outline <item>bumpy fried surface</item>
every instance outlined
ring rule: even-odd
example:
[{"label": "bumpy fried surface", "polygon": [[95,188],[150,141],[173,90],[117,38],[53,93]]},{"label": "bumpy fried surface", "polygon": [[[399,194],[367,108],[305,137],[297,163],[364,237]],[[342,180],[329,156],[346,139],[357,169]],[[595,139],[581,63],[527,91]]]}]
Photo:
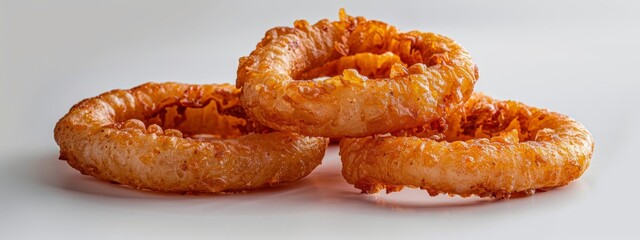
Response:
[{"label": "bumpy fried surface", "polygon": [[273,132],[244,118],[242,110],[239,106],[239,91],[230,85],[193,85],[173,83],[149,83],[129,90],[114,90],[76,104],[57,124],[55,130],[55,139],[60,147],[60,157],[82,173],[104,180],[128,185],[134,188],[170,192],[193,192],[212,193],[226,191],[239,191],[258,188],[299,179],[307,175],[322,162],[328,139],[302,136],[294,133]]},{"label": "bumpy fried surface", "polygon": [[532,107],[513,101],[500,101],[481,94],[474,94],[461,110],[451,116],[447,121],[448,128],[443,135],[444,139],[423,138],[412,136],[382,136],[353,139],[343,139],[340,144],[343,167],[342,173],[346,180],[366,193],[374,193],[386,188],[387,192],[398,191],[405,186],[424,189],[431,195],[445,193],[465,196],[476,195],[484,197],[507,198],[515,193],[532,194],[536,191],[562,186],[579,177],[588,168],[594,147],[593,138],[583,125],[564,115]]},{"label": "bumpy fried surface", "polygon": [[400,33],[396,28],[385,23],[360,17],[351,17],[341,11],[339,21],[322,20],[312,25],[303,20],[296,21],[293,28],[279,27],[269,30],[253,52],[248,56],[240,59],[236,86],[243,88],[241,102],[248,115],[264,125],[279,130],[301,133],[306,135],[336,138],[345,137],[359,137],[396,131],[406,128],[422,126],[441,121],[451,110],[460,106],[469,97],[478,78],[477,68],[466,51],[453,40],[438,34],[414,31]]}]

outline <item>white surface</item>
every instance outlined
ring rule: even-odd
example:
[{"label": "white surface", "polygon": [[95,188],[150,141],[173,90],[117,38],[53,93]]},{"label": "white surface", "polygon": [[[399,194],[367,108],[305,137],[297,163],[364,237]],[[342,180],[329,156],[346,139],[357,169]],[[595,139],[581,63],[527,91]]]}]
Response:
[{"label": "white surface", "polygon": [[[364,1],[360,3],[278,1],[274,3],[236,3],[131,1],[0,1],[0,124],[2,135],[0,146],[0,239],[114,239],[148,237],[159,239],[182,238],[295,238],[327,239],[361,237],[392,239],[396,237],[515,238],[532,239],[563,236],[637,238],[639,162],[635,150],[639,147],[638,70],[640,8],[637,1],[576,2],[548,1],[513,2],[509,1],[443,3],[447,1],[393,3]],[[238,58],[249,53],[268,28],[280,25],[290,26],[295,19],[304,18],[312,22],[324,18],[337,19],[338,7],[346,7],[348,13],[386,21],[404,30],[416,29],[442,33],[455,39],[469,50],[479,66],[481,77],[476,89],[499,98],[508,98],[567,114],[585,124],[595,136],[596,149],[591,166],[583,177],[566,187],[525,198],[497,201],[428,196],[425,192],[408,190],[390,195],[361,195],[341,178],[337,148],[331,148],[322,166],[303,181],[277,188],[244,194],[211,196],[188,196],[145,193],[101,182],[81,175],[57,158],[57,149],[52,136],[54,123],[77,101],[114,88],[129,88],[144,82],[173,80],[193,83],[234,82]]]}]

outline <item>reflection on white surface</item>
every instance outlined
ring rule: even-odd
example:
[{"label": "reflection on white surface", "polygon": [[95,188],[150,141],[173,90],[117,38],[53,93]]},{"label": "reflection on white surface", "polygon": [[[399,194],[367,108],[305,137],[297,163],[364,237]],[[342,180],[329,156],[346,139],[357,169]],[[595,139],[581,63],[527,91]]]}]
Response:
[{"label": "reflection on white surface", "polygon": [[[567,224],[605,224],[601,218],[615,214],[601,204],[611,197],[597,193],[581,178],[566,186],[526,197],[503,200],[451,197],[444,195],[430,197],[424,190],[408,189],[389,194],[362,195],[342,178],[337,146],[331,146],[321,166],[306,178],[296,182],[271,188],[234,194],[192,195],[167,194],[136,190],[85,176],[58,159],[53,147],[51,151],[13,154],[0,166],[0,189],[5,195],[2,207],[4,218],[0,219],[0,225],[6,235],[38,239],[47,237],[50,232],[56,232],[60,238],[80,238],[102,232],[96,239],[120,238],[124,232],[129,237],[152,236],[156,239],[193,238],[207,239],[211,236],[249,238],[264,237],[267,233],[269,238],[307,238],[318,239],[366,236],[383,239],[401,236],[408,237],[426,235],[437,238],[451,236],[478,238],[491,238],[500,229],[509,235],[528,233],[520,238],[533,239],[569,234],[563,226]],[[611,226],[603,229],[589,228],[581,231],[599,233],[612,231]],[[38,226],[39,231],[25,231],[25,226]],[[614,228],[628,227],[631,222],[622,222]],[[317,235],[309,236],[314,231],[323,231]],[[546,231],[530,231],[541,227]],[[606,183],[606,178],[597,180]]]},{"label": "reflection on white surface", "polygon": [[[331,146],[321,166],[303,180],[271,188],[235,194],[193,195],[167,194],[135,190],[124,186],[112,184],[82,175],[63,161],[57,160],[56,150],[28,152],[24,151],[8,155],[0,168],[0,189],[5,195],[3,214],[10,217],[0,219],[0,224],[8,234],[30,238],[44,238],[50,232],[64,232],[60,236],[76,238],[99,231],[108,233],[97,238],[109,239],[120,236],[119,232],[126,232],[128,236],[153,236],[158,239],[179,237],[206,238],[212,235],[254,238],[268,232],[269,238],[309,238],[308,233],[322,229],[322,233],[310,238],[348,238],[365,235],[383,238],[422,235],[426,230],[431,237],[462,236],[477,238],[478,234],[490,239],[496,228],[513,234],[530,231],[533,225],[547,230],[528,233],[524,238],[535,238],[567,233],[562,226],[568,222],[579,225],[588,224],[615,213],[601,207],[611,197],[597,193],[581,178],[564,187],[526,197],[503,200],[451,197],[444,195],[431,197],[424,191],[409,189],[389,194],[362,195],[342,178],[337,146]],[[42,231],[26,231],[22,228],[26,224],[38,226]],[[602,229],[589,228],[583,231],[602,232]],[[607,179],[601,177],[597,182],[605,184]],[[628,221],[616,227],[632,224]]]},{"label": "reflection on white surface", "polygon": [[3,167],[3,178],[18,180],[24,184],[19,194],[31,194],[42,191],[50,193],[49,197],[56,196],[89,205],[110,208],[120,208],[144,212],[155,212],[161,209],[164,214],[174,214],[192,216],[205,216],[213,214],[256,215],[265,214],[265,216],[285,212],[325,211],[338,213],[351,212],[375,213],[394,212],[409,214],[431,213],[444,214],[461,214],[481,212],[491,209],[509,210],[513,206],[523,209],[548,202],[558,203],[572,199],[579,199],[589,192],[589,188],[579,180],[565,187],[535,194],[531,197],[514,198],[507,200],[484,199],[476,197],[463,198],[444,195],[430,197],[425,191],[407,188],[399,192],[388,194],[362,194],[342,178],[337,146],[330,146],[323,164],[307,177],[299,181],[274,187],[240,193],[218,194],[169,194],[137,190],[124,186],[110,183],[82,175],[63,161],[56,160],[55,154],[16,156],[22,161],[12,161],[13,165]]},{"label": "reflection on white surface", "polygon": [[[587,200],[594,197],[589,187],[580,179],[565,187],[527,197],[503,200],[441,196],[431,197],[424,191],[409,189],[390,194],[361,194],[341,177],[337,146],[331,146],[323,163],[318,169],[301,181],[266,189],[235,194],[193,195],[167,194],[135,190],[82,175],[63,161],[57,160],[54,147],[52,151],[14,154],[0,168],[0,189],[5,195],[3,205],[3,217],[0,222],[4,235],[38,239],[47,238],[53,233],[61,239],[76,239],[91,235],[96,239],[120,238],[124,235],[131,238],[143,238],[151,236],[155,239],[210,239],[212,235],[224,238],[296,238],[313,239],[366,237],[383,239],[426,235],[437,238],[453,236],[479,238],[494,238],[495,229],[501,229],[509,235],[527,232],[523,238],[537,238],[565,232],[559,226],[566,223],[564,219],[576,213],[589,214],[583,210]],[[547,231],[531,231],[531,226],[551,228]],[[27,230],[22,226],[37,226],[38,231]],[[592,221],[584,217],[585,222]]]}]

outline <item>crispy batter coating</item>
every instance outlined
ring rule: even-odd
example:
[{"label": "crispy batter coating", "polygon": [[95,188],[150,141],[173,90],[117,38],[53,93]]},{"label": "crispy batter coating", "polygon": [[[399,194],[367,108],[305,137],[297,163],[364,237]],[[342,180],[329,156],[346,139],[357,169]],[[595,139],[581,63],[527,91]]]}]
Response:
[{"label": "crispy batter coating", "polygon": [[244,118],[242,110],[239,106],[239,91],[230,85],[193,85],[174,83],[150,83],[128,90],[115,90],[79,102],[56,124],[55,139],[60,147],[60,157],[82,173],[104,180],[128,185],[134,188],[168,192],[193,192],[210,193],[248,190],[296,180],[308,175],[322,161],[328,141],[324,138],[307,137],[292,133],[272,132]]},{"label": "crispy batter coating", "polygon": [[403,186],[425,189],[433,196],[444,193],[466,197],[472,195],[483,197],[507,198],[514,194],[533,194],[537,190],[544,190],[565,185],[577,178],[587,169],[594,149],[594,141],[588,130],[578,122],[566,116],[553,112],[528,106],[514,101],[500,101],[481,94],[474,94],[461,110],[449,117],[447,121],[448,128],[441,137],[425,138],[410,136],[380,136],[351,139],[343,139],[340,144],[340,153],[343,164],[343,175],[347,181],[366,193],[374,193],[384,189],[390,192],[401,190]]},{"label": "crispy batter coating", "polygon": [[279,27],[269,30],[253,52],[249,56],[240,58],[236,86],[243,88],[241,103],[250,117],[267,126],[279,130],[300,133],[306,135],[336,138],[347,137],[358,137],[391,132],[441,121],[451,110],[460,106],[469,97],[478,78],[477,68],[466,51],[452,39],[433,33],[415,31],[399,32],[396,28],[385,23],[360,17],[347,16],[341,9],[339,21],[322,20],[312,25],[303,20],[296,21],[293,28]]}]

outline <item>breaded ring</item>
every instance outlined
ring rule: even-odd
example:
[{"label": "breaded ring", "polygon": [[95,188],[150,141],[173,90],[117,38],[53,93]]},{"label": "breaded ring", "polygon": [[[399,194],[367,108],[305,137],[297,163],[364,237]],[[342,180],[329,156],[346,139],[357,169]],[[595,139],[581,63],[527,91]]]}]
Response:
[{"label": "breaded ring", "polygon": [[399,32],[391,25],[362,17],[350,17],[341,10],[339,21],[322,20],[313,25],[303,20],[296,21],[293,28],[279,27],[269,30],[253,52],[248,56],[240,59],[236,86],[244,89],[240,101],[250,117],[267,126],[282,131],[298,132],[305,135],[335,138],[348,137],[359,137],[396,131],[406,128],[421,126],[444,118],[450,110],[458,107],[469,98],[478,77],[477,68],[466,51],[452,39],[433,33],[415,31]]},{"label": "breaded ring", "polygon": [[377,136],[354,139],[343,139],[340,144],[340,154],[342,158],[344,179],[366,193],[374,193],[386,188],[387,192],[399,191],[403,186],[425,189],[433,196],[444,193],[466,197],[472,195],[483,197],[507,198],[516,193],[533,194],[537,190],[544,190],[565,185],[582,175],[589,165],[594,148],[594,140],[588,130],[581,124],[566,116],[513,101],[500,101],[481,94],[474,94],[461,111],[451,116],[447,121],[448,128],[442,137],[423,138],[412,136]]},{"label": "breaded ring", "polygon": [[115,90],[82,101],[74,106],[55,126],[55,139],[60,147],[60,159],[65,160],[74,168],[85,174],[107,181],[124,184],[134,188],[168,192],[191,192],[210,193],[248,190],[296,180],[308,175],[322,161],[328,141],[324,138],[306,137],[293,133],[275,132],[265,133],[265,129],[242,117],[242,109],[238,106],[239,91],[230,85],[194,85],[174,83],[148,83],[129,90]]}]

